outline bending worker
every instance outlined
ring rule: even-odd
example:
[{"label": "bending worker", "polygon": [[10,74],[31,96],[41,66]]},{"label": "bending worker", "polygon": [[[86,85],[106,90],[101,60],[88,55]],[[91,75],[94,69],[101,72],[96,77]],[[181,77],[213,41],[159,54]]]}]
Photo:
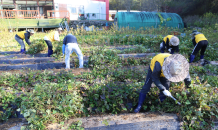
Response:
[{"label": "bending worker", "polygon": [[192,35],[192,41],[194,46],[195,46],[190,56],[190,60],[189,63],[192,63],[193,62],[196,55],[199,51],[200,50],[201,50],[200,55],[201,53],[200,58],[201,62],[205,61],[203,60],[204,58],[204,54],[208,44],[208,42],[205,36],[201,33],[195,30],[196,31],[193,31],[191,35]]},{"label": "bending worker", "polygon": [[66,36],[65,37],[63,41],[63,45],[62,48],[63,56],[65,53],[65,59],[66,69],[70,69],[70,54],[74,52],[76,53],[79,59],[79,68],[83,68],[83,55],[78,45],[77,39],[74,35],[70,34],[69,34]]},{"label": "bending worker", "polygon": [[163,53],[156,55],[151,61],[150,68],[149,66],[148,72],[145,83],[141,90],[139,97],[138,105],[136,109],[134,111],[135,113],[139,112],[146,97],[146,95],[150,90],[152,82],[160,89],[159,98],[162,103],[165,100],[166,96],[171,96],[171,93],[167,90],[169,90],[170,82],[179,82],[183,80],[185,81],[186,88],[188,88],[191,83],[191,79],[189,73],[189,64],[185,57],[179,54],[174,54]]},{"label": "bending worker", "polygon": [[164,53],[164,50],[166,49],[171,53],[169,54],[174,54],[174,51],[179,52],[179,45],[178,47],[179,43],[179,38],[175,36],[171,35],[166,35],[168,36],[164,37],[163,41],[160,45],[160,49],[161,53]]},{"label": "bending worker", "polygon": [[21,45],[21,49],[20,53],[22,53],[22,54],[26,52],[25,47],[25,45],[23,39],[25,39],[26,43],[29,45],[31,45],[31,43],[29,39],[30,37],[31,36],[35,33],[34,30],[27,30],[29,31],[24,31],[18,32],[15,36],[15,40]]},{"label": "bending worker", "polygon": [[48,47],[48,57],[50,57],[53,53],[53,49],[52,42],[56,41],[60,41],[59,35],[61,34],[62,28],[58,28],[57,31],[50,32],[49,34],[44,37],[44,39]]}]

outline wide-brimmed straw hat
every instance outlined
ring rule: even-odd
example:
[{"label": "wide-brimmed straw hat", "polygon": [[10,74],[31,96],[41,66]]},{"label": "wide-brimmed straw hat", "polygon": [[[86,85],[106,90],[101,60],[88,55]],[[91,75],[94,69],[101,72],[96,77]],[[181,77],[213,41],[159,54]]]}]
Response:
[{"label": "wide-brimmed straw hat", "polygon": [[175,36],[174,36],[170,39],[169,43],[173,46],[178,46],[179,44],[179,38]]},{"label": "wide-brimmed straw hat", "polygon": [[162,68],[164,76],[170,81],[173,82],[178,82],[182,81],[186,78],[189,73],[189,64],[185,57],[180,54],[174,54],[166,58],[163,64]]}]

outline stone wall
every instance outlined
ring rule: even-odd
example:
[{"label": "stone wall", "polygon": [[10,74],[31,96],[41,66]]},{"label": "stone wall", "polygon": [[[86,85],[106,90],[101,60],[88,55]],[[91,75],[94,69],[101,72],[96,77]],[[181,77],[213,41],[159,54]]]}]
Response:
[{"label": "stone wall", "polygon": [[112,26],[113,24],[113,22],[109,21],[98,21],[94,20],[96,21],[81,20],[79,21],[70,21],[70,28],[72,28],[76,29],[78,24],[79,27],[83,26],[84,27],[88,27],[94,25],[96,27],[101,28],[107,25],[105,24],[108,23],[108,26]]}]

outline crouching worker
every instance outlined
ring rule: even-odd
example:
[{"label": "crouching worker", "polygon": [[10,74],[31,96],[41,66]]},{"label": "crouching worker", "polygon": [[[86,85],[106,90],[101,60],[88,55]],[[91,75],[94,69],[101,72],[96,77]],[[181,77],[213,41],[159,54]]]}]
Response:
[{"label": "crouching worker", "polygon": [[146,97],[146,95],[150,90],[152,82],[160,89],[159,98],[162,103],[165,100],[166,96],[170,96],[172,94],[167,90],[169,90],[170,82],[179,82],[183,80],[185,81],[186,88],[188,88],[191,83],[191,81],[189,73],[189,64],[185,57],[179,54],[174,54],[163,53],[156,55],[151,61],[150,68],[149,66],[148,72],[145,83],[141,90],[139,97],[138,105],[136,109],[134,111],[135,113],[139,112]]},{"label": "crouching worker", "polygon": [[202,33],[195,31],[193,31],[191,35],[192,35],[192,42],[195,47],[194,48],[190,56],[189,64],[190,63],[192,63],[193,62],[196,55],[199,51],[200,50],[201,50],[200,55],[201,53],[200,57],[200,61],[203,62],[204,62],[204,54],[208,44],[208,42],[206,38]]},{"label": "crouching worker", "polygon": [[160,49],[161,53],[164,53],[164,50],[166,49],[171,53],[169,54],[174,54],[174,51],[179,52],[179,45],[178,47],[179,43],[179,38],[175,36],[171,35],[166,35],[168,36],[164,37],[163,41],[160,45]]},{"label": "crouching worker", "polygon": [[72,34],[68,34],[67,37],[66,35],[63,41],[63,45],[62,48],[63,56],[65,53],[65,59],[66,69],[70,69],[70,54],[74,52],[76,53],[79,59],[79,68],[83,68],[83,55],[79,47],[77,42],[77,38],[73,35]]},{"label": "crouching worker", "polygon": [[29,39],[30,37],[31,36],[35,33],[34,30],[27,30],[29,31],[24,31],[18,32],[15,36],[15,40],[21,45],[21,49],[20,53],[24,54],[26,52],[25,45],[23,39],[25,39],[26,43],[29,45],[31,45],[31,43]]},{"label": "crouching worker", "polygon": [[48,47],[48,57],[50,57],[53,53],[53,49],[52,42],[56,41],[60,41],[59,36],[61,34],[62,28],[58,28],[57,31],[50,32],[49,34],[44,37],[44,39]]}]

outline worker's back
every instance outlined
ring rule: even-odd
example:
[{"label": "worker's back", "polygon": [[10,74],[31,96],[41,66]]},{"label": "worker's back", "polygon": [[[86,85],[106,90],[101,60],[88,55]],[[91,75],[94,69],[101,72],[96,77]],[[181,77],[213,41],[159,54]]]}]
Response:
[{"label": "worker's back", "polygon": [[74,35],[70,34],[69,34],[65,37],[66,41],[65,43],[67,44],[70,43],[77,43],[77,39]]}]

